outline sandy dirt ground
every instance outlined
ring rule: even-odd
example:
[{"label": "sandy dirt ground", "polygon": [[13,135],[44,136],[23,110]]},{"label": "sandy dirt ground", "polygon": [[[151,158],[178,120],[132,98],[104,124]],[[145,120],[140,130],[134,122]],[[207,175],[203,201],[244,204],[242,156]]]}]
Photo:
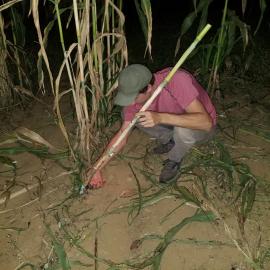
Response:
[{"label": "sandy dirt ground", "polygon": [[[149,153],[155,142],[138,130],[134,130],[125,149],[121,155],[110,162],[103,172],[106,184],[103,188],[80,196],[75,195],[74,173],[77,169],[68,159],[63,159],[61,164],[49,159],[41,159],[28,152],[12,155],[7,153],[1,155],[16,161],[16,176],[11,171],[3,173],[11,168],[4,162],[0,163],[1,208],[0,213],[0,269],[6,270],[19,269],[153,269],[171,270],[214,270],[253,269],[249,259],[266,253],[270,246],[269,196],[270,186],[270,174],[269,165],[270,145],[269,141],[242,125],[248,117],[251,124],[269,125],[269,112],[258,107],[256,113],[248,104],[247,98],[240,95],[226,102],[235,105],[225,110],[220,107],[219,112],[220,127],[217,137],[229,151],[236,162],[248,164],[257,181],[257,192],[252,212],[248,214],[243,238],[239,224],[238,204],[233,202],[232,192],[217,180],[223,178],[214,170],[207,171],[203,167],[188,169],[196,153],[216,151],[213,142],[193,150],[183,162],[184,173],[179,178],[176,186],[158,186],[157,181],[162,162],[167,157],[156,157]],[[3,121],[1,141],[11,136],[16,127],[23,126],[35,131],[52,144],[60,148],[64,147],[64,141],[51,113],[38,104],[23,113],[15,113]],[[193,175],[202,176],[206,175],[208,197],[203,195]],[[260,256],[263,269],[270,269],[269,263]],[[187,196],[192,196],[198,199],[197,205]],[[207,215],[208,211],[212,211],[216,216]],[[5,144],[0,147],[7,147],[15,144]],[[13,183],[12,187],[6,192],[8,186]],[[176,188],[181,187],[181,192]]]}]

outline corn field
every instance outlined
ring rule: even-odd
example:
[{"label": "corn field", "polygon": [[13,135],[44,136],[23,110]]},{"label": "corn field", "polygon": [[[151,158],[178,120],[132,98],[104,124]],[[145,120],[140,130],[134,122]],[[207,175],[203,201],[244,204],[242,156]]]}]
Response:
[{"label": "corn field", "polygon": [[[235,1],[195,0],[188,2],[189,10],[176,21],[178,33],[167,33],[170,38],[175,37],[170,54],[162,35],[156,37],[155,26],[160,23],[155,15],[157,0],[68,0],[32,1],[18,0],[2,0],[0,7],[0,116],[38,101],[44,105],[39,107],[38,116],[31,123],[33,127],[56,140],[50,143],[36,131],[14,124],[5,141],[0,141],[0,175],[3,179],[0,186],[0,205],[4,205],[0,227],[2,245],[6,250],[1,253],[2,258],[9,258],[19,265],[12,269],[72,269],[78,267],[116,269],[168,269],[171,262],[191,263],[193,269],[202,269],[196,264],[208,251],[207,264],[202,268],[217,262],[227,269],[269,269],[270,257],[268,216],[270,184],[267,168],[270,152],[268,144],[270,140],[269,113],[269,75],[260,81],[259,72],[243,77],[238,76],[248,71],[250,66],[255,63],[252,72],[260,65],[265,74],[269,74],[270,50],[268,61],[252,61],[256,51],[255,36],[263,25],[267,5],[265,0],[239,0]],[[154,71],[158,61],[155,52],[155,41],[159,39],[166,56],[172,55],[169,63],[176,64],[189,41],[209,23],[213,24],[211,30],[189,57],[190,63],[195,59],[195,73],[204,79],[203,83],[216,104],[219,120],[217,137],[206,144],[194,147],[187,156],[178,172],[177,181],[166,186],[157,184],[157,176],[164,157],[151,155],[152,141],[145,143],[139,135],[106,169],[103,174],[111,185],[102,193],[80,194],[85,167],[93,164],[109,137],[107,128],[120,118],[119,108],[112,103],[117,90],[117,78],[122,69],[133,62],[127,27],[129,5],[133,5],[143,46],[141,59],[150,64],[149,68]],[[238,73],[225,77],[226,61],[236,52],[240,62]],[[128,255],[116,259],[112,257],[105,243],[109,239],[110,250],[127,251]],[[247,15],[257,3],[258,16],[250,25]],[[249,267],[243,268],[238,260],[234,266],[234,254],[239,253]],[[209,227],[195,227],[193,235],[190,229],[193,223],[208,224],[213,227],[213,236]],[[212,9],[215,3],[219,8],[220,14],[211,22]],[[223,89],[230,91],[224,99],[220,99],[218,93]],[[173,249],[173,259],[166,263],[166,255]],[[27,36],[31,37],[32,52],[27,48]],[[126,187],[134,186],[133,195],[126,193]],[[121,247],[121,237],[126,231],[128,236]],[[49,109],[45,118],[40,117],[45,107]],[[184,245],[185,249],[175,252],[176,245]],[[36,113],[25,114],[35,106],[30,107],[22,117],[30,117]],[[252,96],[251,92],[260,87],[265,88]],[[148,241],[155,241],[156,245],[148,249]],[[46,123],[41,129],[40,119],[45,119]],[[25,204],[23,194],[31,198]],[[192,215],[185,216],[187,209],[191,209]],[[37,242],[43,249],[34,250]],[[11,207],[17,197],[19,204]],[[32,203],[33,210],[26,212]],[[61,132],[57,138],[58,126]],[[187,235],[183,230],[188,226]],[[41,233],[42,225],[46,229]]]},{"label": "corn field", "polygon": [[[32,95],[33,90],[26,73],[21,51],[25,47],[17,26],[24,25],[19,15],[22,8],[27,8],[26,14],[32,17],[36,31],[39,48],[37,57],[38,93],[51,92],[54,98],[53,107],[61,130],[70,150],[71,156],[76,160],[79,156],[88,163],[91,159],[90,151],[98,147],[98,134],[107,124],[112,114],[114,93],[117,86],[117,75],[128,63],[128,54],[125,27],[125,15],[123,11],[123,0],[107,0],[103,1],[93,0],[76,0],[64,2],[60,0],[49,1],[43,5],[39,0],[32,0],[29,6],[25,6],[25,2],[18,0],[4,2],[0,7],[1,40],[0,57],[1,88],[0,92],[2,108],[13,101],[17,96]],[[237,43],[242,42],[243,46],[243,54],[246,50],[252,33],[247,24],[236,15],[234,11],[228,8],[228,0],[224,0],[223,15],[216,31],[207,42],[198,48],[201,55],[201,72],[208,72],[208,90],[212,96],[219,87],[219,72],[225,60]],[[199,32],[208,21],[208,10],[214,0],[193,1],[193,9],[182,21],[179,37],[175,49],[175,60],[178,56],[182,38],[198,20],[197,31]],[[151,0],[134,1],[145,40],[145,57],[151,57],[152,43],[152,30],[153,26]],[[48,45],[54,42],[50,37],[51,31],[57,27],[62,50],[62,62],[56,72],[51,70],[55,60],[48,57]],[[62,101],[65,97],[71,97],[77,125],[77,129],[72,136],[66,128],[61,112]],[[2,16],[8,17],[11,23],[12,40],[7,40],[5,33],[5,21]],[[259,29],[266,7],[266,2],[262,0],[258,2],[261,12],[255,32]],[[51,12],[49,21],[42,26],[40,12],[42,8]],[[65,40],[65,32],[73,27],[75,34],[71,44]],[[6,65],[12,60],[16,67],[16,77],[12,76]],[[248,1],[241,0],[242,14],[244,15]],[[43,85],[46,80],[50,85]]]},{"label": "corn field", "polygon": [[11,96],[11,92],[9,88],[10,86],[10,82],[7,68],[6,57],[7,57],[6,50],[6,42],[4,30],[4,23],[2,15],[0,13],[0,27],[1,31],[0,42],[0,73],[1,79],[0,98],[0,103],[1,107],[8,105],[12,97]]}]

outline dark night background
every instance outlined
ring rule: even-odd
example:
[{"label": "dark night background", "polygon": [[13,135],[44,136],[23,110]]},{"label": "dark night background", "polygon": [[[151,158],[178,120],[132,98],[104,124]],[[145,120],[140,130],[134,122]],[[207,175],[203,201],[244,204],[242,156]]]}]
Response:
[{"label": "dark night background", "polygon": [[[171,65],[175,62],[174,53],[177,39],[179,36],[182,22],[187,15],[194,10],[193,1],[186,1],[172,0],[164,1],[160,0],[152,1],[153,30],[152,35],[152,53],[153,61],[150,60],[148,56],[144,57],[145,45],[145,40],[140,25],[134,2],[130,0],[125,0],[123,9],[125,16],[125,27],[128,45],[129,55],[129,62],[132,63],[138,62],[147,64],[153,70],[161,69],[165,66]],[[241,1],[229,1],[228,8],[234,10],[241,20],[248,24],[254,32],[259,20],[260,14],[259,1],[247,1],[247,6],[244,16],[242,13]],[[61,64],[62,58],[62,54],[58,34],[58,28],[54,25],[54,30],[50,33],[48,47],[48,55],[55,60],[54,70],[57,70],[57,63]],[[38,46],[36,34],[31,16],[28,19],[27,12],[29,3],[24,2],[24,7],[23,11],[24,17],[24,22],[27,28],[26,36],[27,48],[29,51],[33,50],[38,50]],[[220,25],[223,9],[224,1],[213,1],[210,5],[208,17],[208,23],[212,24],[212,29],[206,36],[210,36]],[[46,2],[44,6],[40,1],[40,15],[41,25],[43,29],[52,18],[51,12],[53,8],[53,4]],[[256,37],[269,39],[270,28],[269,19],[269,7],[268,5],[260,29]],[[189,32],[184,35],[181,45],[180,52],[184,51],[193,40],[196,34],[196,21]],[[65,34],[66,48],[71,43],[76,41],[75,30],[71,23]],[[199,13],[197,22],[199,22],[200,15]]]},{"label": "dark night background", "polygon": [[[139,24],[138,16],[133,1],[126,1],[126,3],[124,11],[126,15],[126,30],[130,57],[130,61],[134,62],[138,61],[143,62],[151,66],[155,69],[158,69],[168,65],[172,65],[175,61],[174,57],[174,53],[177,39],[179,36],[182,22],[185,17],[194,10],[192,1],[184,1],[170,0],[168,1],[152,1],[153,28],[152,39],[152,50],[153,62],[149,61],[149,58],[143,59],[142,57],[144,53],[145,45],[144,39]],[[248,1],[244,16],[242,15],[242,11],[241,1],[229,1],[228,6],[229,9],[235,10],[240,19],[247,23],[254,32],[259,20],[260,14],[259,1]],[[220,25],[223,9],[224,1],[214,1],[209,5],[208,22],[212,25],[212,29],[205,38],[207,41],[207,36],[212,34]],[[197,26],[196,22],[199,23],[200,13],[191,30],[184,35],[182,45],[180,51],[184,51],[191,43],[196,35]],[[261,28],[257,34],[261,38],[269,39],[270,30],[269,19],[269,6],[265,13],[264,18],[261,24]]]}]

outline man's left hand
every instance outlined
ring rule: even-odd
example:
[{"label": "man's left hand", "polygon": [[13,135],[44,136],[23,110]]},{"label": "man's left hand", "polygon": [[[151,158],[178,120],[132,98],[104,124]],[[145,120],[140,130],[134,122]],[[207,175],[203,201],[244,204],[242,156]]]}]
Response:
[{"label": "man's left hand", "polygon": [[143,112],[140,112],[135,115],[140,117],[138,121],[138,123],[144,127],[152,127],[160,123],[160,114],[156,112],[147,111]]}]

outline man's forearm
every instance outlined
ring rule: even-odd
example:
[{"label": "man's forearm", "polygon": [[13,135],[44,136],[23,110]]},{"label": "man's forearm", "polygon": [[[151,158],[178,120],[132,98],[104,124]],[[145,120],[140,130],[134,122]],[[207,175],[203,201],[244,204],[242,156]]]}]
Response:
[{"label": "man's forearm", "polygon": [[202,130],[209,131],[212,127],[213,125],[211,117],[207,114],[205,114],[200,112],[196,112],[194,113],[187,113],[179,115],[175,114],[163,113],[158,113],[159,120],[159,124],[163,124],[182,127],[185,128]]},{"label": "man's forearm", "polygon": [[125,145],[126,143],[126,139],[125,139],[121,142],[118,145],[114,150],[114,152],[112,156],[110,156],[109,157],[108,152],[117,140],[119,137],[121,133],[121,131],[118,131],[116,135],[112,138],[110,142],[107,146],[102,156],[95,164],[93,168],[96,170],[99,170],[103,168],[114,156],[115,155],[120,152]]}]

